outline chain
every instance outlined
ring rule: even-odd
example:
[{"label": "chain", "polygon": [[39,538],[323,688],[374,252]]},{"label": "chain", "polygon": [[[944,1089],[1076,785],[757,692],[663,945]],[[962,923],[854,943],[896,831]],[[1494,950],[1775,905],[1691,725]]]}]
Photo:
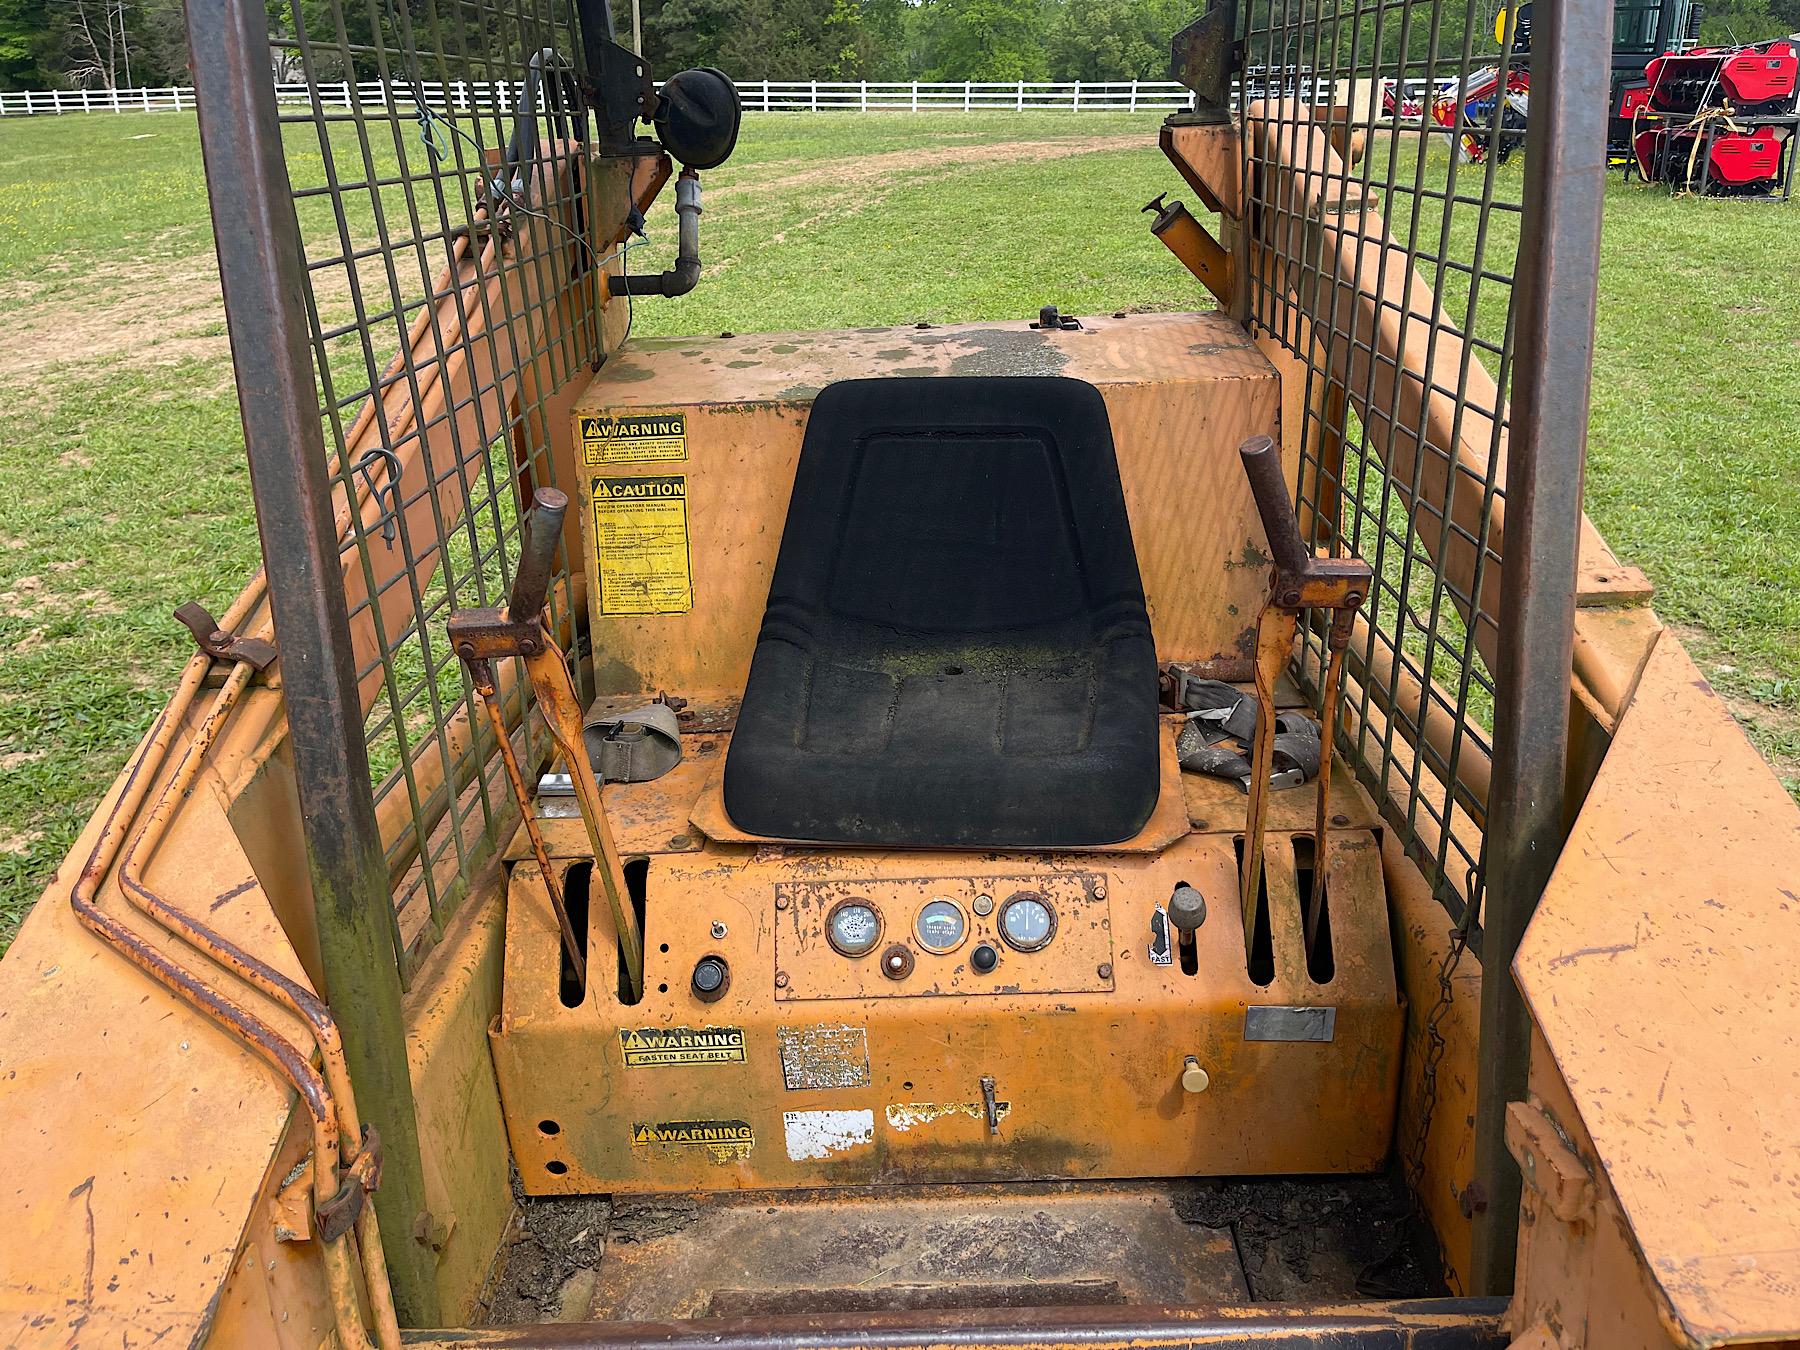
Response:
[{"label": "chain", "polygon": [[[1421,1098],[1417,1129],[1403,1160],[1404,1175],[1415,1214],[1426,1222],[1426,1226],[1436,1239],[1436,1231],[1423,1211],[1422,1191],[1426,1148],[1436,1103],[1438,1069],[1448,1045],[1440,1027],[1454,1000],[1453,978],[1468,945],[1480,907],[1481,877],[1476,867],[1468,869],[1465,909],[1451,933],[1450,945],[1437,971],[1438,997],[1424,1019],[1425,1046],[1421,1074]],[[1440,1265],[1449,1270],[1440,1241],[1437,1245]]]}]

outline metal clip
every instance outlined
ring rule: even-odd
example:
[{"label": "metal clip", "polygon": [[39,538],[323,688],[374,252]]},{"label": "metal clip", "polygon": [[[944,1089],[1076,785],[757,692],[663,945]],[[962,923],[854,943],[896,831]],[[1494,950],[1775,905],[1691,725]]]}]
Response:
[{"label": "metal clip", "polygon": [[[396,538],[399,513],[399,485],[403,470],[397,455],[391,450],[384,447],[374,447],[361,456],[354,467],[361,476],[375,500],[380,512],[378,519],[384,544],[391,551]],[[379,458],[386,466],[388,471],[386,487],[378,487],[373,479],[370,465]],[[383,504],[384,493],[391,498],[390,504]]]},{"label": "metal clip", "polygon": [[319,1235],[326,1242],[336,1241],[354,1226],[368,1197],[379,1188],[382,1162],[380,1136],[373,1126],[364,1124],[361,1147],[354,1162],[344,1171],[339,1190],[328,1200],[315,1206]]},{"label": "metal clip", "polygon": [[247,663],[260,673],[276,660],[278,654],[275,645],[261,639],[240,637],[225,631],[203,605],[195,601],[186,603],[174,610],[174,617],[188,629],[200,650],[216,660]]}]

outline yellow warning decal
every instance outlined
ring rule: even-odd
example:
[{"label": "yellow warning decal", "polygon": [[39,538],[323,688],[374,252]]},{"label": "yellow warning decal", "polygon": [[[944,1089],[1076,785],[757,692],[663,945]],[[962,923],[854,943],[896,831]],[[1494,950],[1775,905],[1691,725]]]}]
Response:
[{"label": "yellow warning decal", "polygon": [[592,483],[594,532],[592,537],[600,595],[599,613],[608,616],[677,614],[689,612],[693,607],[687,502],[687,477],[683,475],[595,478]]},{"label": "yellow warning decal", "polygon": [[755,1142],[751,1126],[743,1120],[703,1120],[634,1124],[632,1128],[632,1148],[645,1150],[700,1148],[705,1150],[715,1162],[739,1161],[748,1158]]},{"label": "yellow warning decal", "polygon": [[683,1027],[622,1029],[619,1033],[624,1063],[627,1067],[652,1067],[678,1065],[696,1065],[745,1062],[745,1036],[742,1028],[722,1027],[693,1028]]},{"label": "yellow warning decal", "polygon": [[685,460],[687,456],[686,415],[678,412],[628,415],[584,414],[579,418],[583,460],[589,467],[607,464],[673,460]]}]

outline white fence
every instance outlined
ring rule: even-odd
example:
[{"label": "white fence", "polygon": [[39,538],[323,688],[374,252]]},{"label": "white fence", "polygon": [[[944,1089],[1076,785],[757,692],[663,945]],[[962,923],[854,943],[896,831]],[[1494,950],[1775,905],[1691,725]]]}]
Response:
[{"label": "white fence", "polygon": [[[746,110],[754,112],[789,111],[983,111],[987,110],[1166,111],[1189,107],[1192,95],[1179,83],[1168,81],[935,82],[749,81],[737,84]],[[0,116],[53,115],[83,112],[191,111],[195,105],[192,88],[170,87],[110,90],[52,90],[0,92]],[[472,82],[424,83],[418,90],[428,105],[441,111],[512,111],[520,94],[518,84]],[[320,84],[317,102],[326,111],[416,103],[411,85],[376,82]],[[277,84],[277,99],[286,104],[308,104],[310,97],[306,84]]]},{"label": "white fence", "polygon": [[[1008,82],[745,81],[737,83],[745,108],[751,112],[1060,110],[1065,111],[1173,111],[1191,106],[1192,94],[1174,81],[1133,80],[1105,82],[1060,81]],[[192,111],[195,99],[192,88],[168,87],[113,90],[56,90],[0,92],[0,116],[51,115],[81,112]],[[416,89],[428,106],[443,112],[512,112],[521,88],[516,82],[424,82]],[[416,104],[415,90],[409,83],[322,83],[316,90],[317,105],[324,111]],[[1332,85],[1302,69],[1248,72],[1254,95],[1296,92],[1317,102],[1332,101]],[[307,106],[314,96],[305,83],[280,83],[275,87],[280,103]]]}]

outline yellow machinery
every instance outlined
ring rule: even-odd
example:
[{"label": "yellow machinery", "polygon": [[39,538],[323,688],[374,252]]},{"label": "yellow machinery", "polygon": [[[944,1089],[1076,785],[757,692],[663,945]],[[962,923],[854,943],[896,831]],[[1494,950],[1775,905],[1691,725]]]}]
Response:
[{"label": "yellow machinery", "polygon": [[[1580,509],[1606,116],[1581,76],[1609,21],[1591,0],[1539,7],[1525,164],[1462,163],[1390,93],[1472,72],[1485,26],[1453,6],[1315,7],[1219,2],[1174,38],[1174,67],[1194,96],[1160,127],[1172,188],[1149,205],[1148,231],[1193,277],[1191,309],[827,331],[631,339],[632,312],[706,286],[701,184],[737,142],[739,96],[716,70],[653,74],[588,2],[293,6],[188,0],[201,132],[266,570],[218,617],[184,605],[197,652],[0,968],[0,1119],[12,1151],[0,1202],[0,1332],[18,1346],[1434,1346],[1555,1350],[1791,1344],[1800,1334],[1800,1137],[1794,1133],[1798,811]],[[635,267],[646,211],[672,195],[678,245],[666,272]]]}]

